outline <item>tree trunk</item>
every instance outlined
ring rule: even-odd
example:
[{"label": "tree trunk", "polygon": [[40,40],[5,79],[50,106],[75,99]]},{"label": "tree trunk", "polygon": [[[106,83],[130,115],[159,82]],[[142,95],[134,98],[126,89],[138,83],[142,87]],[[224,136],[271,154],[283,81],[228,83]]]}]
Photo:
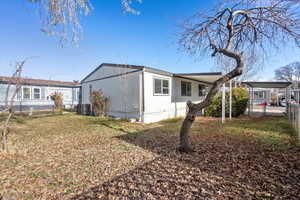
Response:
[{"label": "tree trunk", "polygon": [[189,110],[185,118],[181,127],[180,134],[180,146],[178,150],[181,152],[192,152],[193,150],[191,146],[189,141],[189,137],[188,134],[193,122],[194,122],[195,118],[196,118],[195,109],[191,108],[189,108]]},{"label": "tree trunk", "polygon": [[9,114],[5,122],[2,132],[2,151],[8,153],[8,140],[9,126],[9,122],[13,114],[10,108],[9,110]]},{"label": "tree trunk", "polygon": [[193,150],[189,142],[189,132],[198,112],[202,109],[210,105],[215,94],[219,91],[219,87],[223,84],[237,76],[241,75],[244,67],[244,63],[242,58],[242,54],[240,54],[234,53],[226,49],[216,49],[216,51],[220,52],[225,55],[232,58],[236,61],[236,67],[230,72],[226,74],[217,80],[213,83],[211,88],[204,100],[205,101],[199,102],[201,103],[194,104],[190,101],[187,102],[188,112],[185,118],[181,127],[180,134],[180,145],[178,149],[179,151],[184,152],[192,152]]},{"label": "tree trunk", "polygon": [[7,134],[7,128],[5,131],[5,128],[2,132],[2,151],[7,153],[8,152],[8,148],[7,141],[8,143]]}]

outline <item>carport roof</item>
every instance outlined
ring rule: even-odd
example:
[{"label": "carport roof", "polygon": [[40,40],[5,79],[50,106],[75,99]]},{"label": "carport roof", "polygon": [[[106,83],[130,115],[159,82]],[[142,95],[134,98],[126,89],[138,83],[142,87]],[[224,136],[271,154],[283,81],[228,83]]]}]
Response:
[{"label": "carport roof", "polygon": [[181,73],[173,74],[173,76],[186,79],[197,81],[209,84],[211,84],[215,81],[222,77],[222,73],[220,72],[210,72],[206,73]]},{"label": "carport roof", "polygon": [[291,82],[286,82],[288,81],[282,82],[278,82],[275,81],[271,82],[241,82],[244,84],[250,87],[255,88],[286,88],[292,84]]}]

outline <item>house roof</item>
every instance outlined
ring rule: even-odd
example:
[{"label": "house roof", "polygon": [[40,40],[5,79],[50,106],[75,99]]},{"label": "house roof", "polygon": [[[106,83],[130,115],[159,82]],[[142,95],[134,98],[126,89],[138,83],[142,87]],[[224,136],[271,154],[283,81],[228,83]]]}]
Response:
[{"label": "house roof", "polygon": [[[48,86],[65,87],[79,87],[80,85],[80,83],[78,82],[69,82],[61,81],[49,80],[37,79],[25,78],[21,78],[21,81],[22,85],[29,85],[44,86]],[[14,84],[17,82],[16,78],[0,76],[0,83],[10,83]]]},{"label": "house roof", "polygon": [[292,84],[292,82],[286,82],[288,81],[282,82],[271,81],[269,82],[241,82],[244,84],[250,87],[255,88],[286,88]]},{"label": "house roof", "polygon": [[96,71],[103,66],[117,67],[124,68],[129,68],[133,69],[142,70],[158,74],[168,76],[172,76],[184,78],[189,79],[200,82],[209,84],[220,77],[222,74],[221,72],[203,73],[188,73],[190,74],[184,73],[178,73],[178,74],[150,67],[138,65],[119,64],[107,63],[103,63],[99,66],[84,78],[81,82],[82,83]]},{"label": "house roof", "polygon": [[82,83],[88,78],[95,72],[100,68],[104,66],[115,67],[124,68],[128,68],[133,69],[142,70],[146,69],[147,71],[159,74],[170,76],[172,76],[172,73],[165,71],[149,67],[138,65],[119,64],[107,63],[102,63],[84,78],[82,79],[81,83]]}]

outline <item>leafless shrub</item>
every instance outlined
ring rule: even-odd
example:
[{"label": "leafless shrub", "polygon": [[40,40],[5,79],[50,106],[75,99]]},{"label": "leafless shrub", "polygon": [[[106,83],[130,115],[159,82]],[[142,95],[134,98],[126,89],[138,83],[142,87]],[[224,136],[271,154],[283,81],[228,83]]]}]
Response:
[{"label": "leafless shrub", "polygon": [[91,100],[93,109],[96,116],[103,117],[106,115],[106,110],[108,98],[104,96],[103,92],[99,91],[93,91],[91,95]]},{"label": "leafless shrub", "polygon": [[51,98],[54,102],[55,106],[55,110],[57,110],[61,115],[63,111],[63,99],[62,94],[58,92],[54,92],[51,96]]},{"label": "leafless shrub", "polygon": [[21,76],[24,64],[25,64],[26,60],[22,60],[24,61],[18,62],[16,64],[16,69],[12,76],[8,81],[8,85],[6,90],[5,99],[5,104],[3,112],[5,113],[8,112],[8,114],[4,122],[4,124],[2,130],[1,129],[2,135],[2,146],[1,150],[4,152],[8,152],[8,136],[10,131],[9,124],[10,126],[10,121],[14,114],[14,110],[13,107],[15,99],[17,94],[20,90],[22,86],[22,80]]}]

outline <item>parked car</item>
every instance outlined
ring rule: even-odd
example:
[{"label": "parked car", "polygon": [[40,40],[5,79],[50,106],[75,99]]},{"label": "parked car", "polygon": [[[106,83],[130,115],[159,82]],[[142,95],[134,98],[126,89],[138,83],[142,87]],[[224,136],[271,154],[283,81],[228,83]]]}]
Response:
[{"label": "parked car", "polygon": [[[287,103],[285,98],[282,99],[281,98],[279,102],[280,106],[285,107],[287,106]],[[289,102],[289,103],[294,104],[298,103],[293,99],[292,98]]]}]

